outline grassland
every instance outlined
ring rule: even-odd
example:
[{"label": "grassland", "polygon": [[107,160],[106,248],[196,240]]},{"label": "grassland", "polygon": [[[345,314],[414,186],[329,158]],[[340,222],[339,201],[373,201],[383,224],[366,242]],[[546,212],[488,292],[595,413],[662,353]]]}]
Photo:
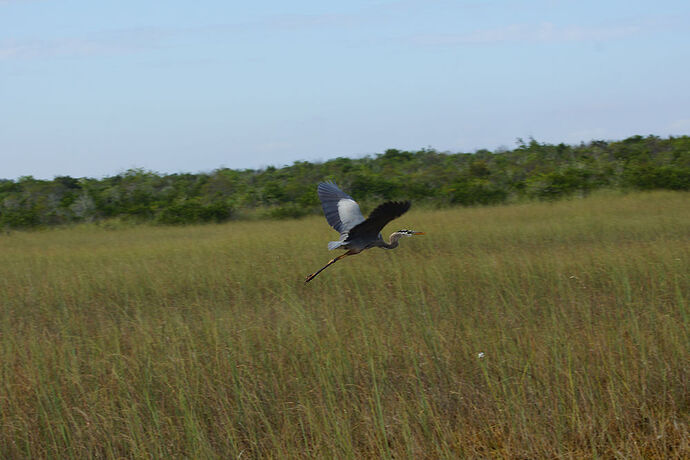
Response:
[{"label": "grassland", "polygon": [[396,251],[372,250],[339,262],[306,286],[301,281],[331,258],[324,245],[335,235],[321,218],[279,222],[246,222],[182,228],[140,227],[110,230],[88,226],[0,236],[0,453],[1,458],[290,458],[621,457],[689,458],[690,445],[690,197],[684,193],[660,192],[628,195],[601,195],[582,200],[440,211],[413,210],[385,229],[412,228],[428,235],[404,240]]}]

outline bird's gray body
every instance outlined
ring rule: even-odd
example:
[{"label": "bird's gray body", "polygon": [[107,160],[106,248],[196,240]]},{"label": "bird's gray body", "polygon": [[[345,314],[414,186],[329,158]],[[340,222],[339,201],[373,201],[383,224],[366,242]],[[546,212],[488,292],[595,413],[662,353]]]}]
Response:
[{"label": "bird's gray body", "polygon": [[373,247],[392,249],[397,248],[400,237],[424,234],[410,230],[400,230],[391,234],[390,243],[384,241],[380,232],[387,223],[407,212],[411,205],[410,201],[400,202],[386,202],[380,205],[365,219],[360,210],[359,206],[354,199],[341,190],[333,182],[323,182],[318,185],[317,191],[327,221],[340,235],[339,240],[327,243],[329,250],[340,248],[348,250],[343,254],[334,258],[322,268],[306,277],[305,284],[310,281],[325,269],[344,257],[356,254]]},{"label": "bird's gray body", "polygon": [[317,190],[327,221],[334,229],[340,233],[340,240],[328,242],[328,250],[340,248],[347,249],[354,254],[373,247],[378,247],[390,249],[397,246],[397,241],[389,244],[384,241],[380,231],[389,221],[405,213],[410,207],[410,202],[385,202],[373,211],[368,219],[364,218],[356,201],[331,182],[321,182]]}]

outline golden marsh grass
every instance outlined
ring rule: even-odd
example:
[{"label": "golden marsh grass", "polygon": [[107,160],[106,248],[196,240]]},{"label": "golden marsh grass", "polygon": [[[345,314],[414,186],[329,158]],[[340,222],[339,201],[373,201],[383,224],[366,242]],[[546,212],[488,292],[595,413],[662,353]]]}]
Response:
[{"label": "golden marsh grass", "polygon": [[385,234],[402,227],[426,232],[426,236],[404,239],[396,251],[371,250],[337,263],[305,286],[303,279],[330,259],[325,243],[336,235],[321,217],[279,222],[246,222],[179,228],[141,227],[110,230],[90,226],[0,236],[0,458],[293,458],[622,457],[690,457],[690,198],[684,193],[660,192],[628,195],[600,195],[580,200],[468,209],[413,210],[387,227]]}]

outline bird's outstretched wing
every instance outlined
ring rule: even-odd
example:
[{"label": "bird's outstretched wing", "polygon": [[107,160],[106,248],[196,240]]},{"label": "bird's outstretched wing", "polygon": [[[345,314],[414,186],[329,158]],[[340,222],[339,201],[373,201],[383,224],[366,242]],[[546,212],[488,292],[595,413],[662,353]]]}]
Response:
[{"label": "bird's outstretched wing", "polygon": [[350,229],[349,234],[349,239],[353,239],[361,237],[377,238],[381,230],[392,220],[402,215],[410,209],[411,205],[411,201],[397,202],[392,201],[383,203],[373,210],[367,219]]},{"label": "bird's outstretched wing", "polygon": [[365,221],[358,204],[351,197],[341,190],[333,182],[323,182],[318,185],[317,191],[326,218],[329,224],[337,231],[342,234],[347,233],[354,227]]}]

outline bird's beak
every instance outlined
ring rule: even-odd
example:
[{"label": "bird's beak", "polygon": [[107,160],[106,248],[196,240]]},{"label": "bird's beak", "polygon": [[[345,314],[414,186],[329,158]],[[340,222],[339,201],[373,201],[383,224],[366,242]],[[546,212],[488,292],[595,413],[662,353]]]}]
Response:
[{"label": "bird's beak", "polygon": [[425,235],[425,233],[423,232],[415,232],[412,234],[417,235]]}]

